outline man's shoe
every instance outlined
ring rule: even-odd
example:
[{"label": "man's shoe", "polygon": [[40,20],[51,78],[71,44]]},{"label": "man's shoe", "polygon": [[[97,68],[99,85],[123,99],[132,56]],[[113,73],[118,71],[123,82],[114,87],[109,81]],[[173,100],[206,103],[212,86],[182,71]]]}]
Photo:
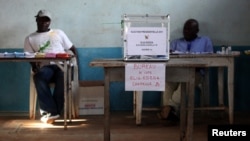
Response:
[{"label": "man's shoe", "polygon": [[60,117],[58,114],[56,115],[47,114],[47,115],[42,116],[41,121],[44,123],[51,124],[55,123],[53,122]]},{"label": "man's shoe", "polygon": [[164,106],[161,111],[161,112],[157,114],[158,118],[163,120],[167,120],[168,117],[170,112],[171,112],[172,107],[170,106]]},{"label": "man's shoe", "polygon": [[163,120],[178,121],[179,121],[179,120],[178,116],[177,116],[175,111],[173,107],[171,106],[164,106],[161,111],[161,112],[157,114],[158,118]]},{"label": "man's shoe", "polygon": [[172,110],[171,112],[170,110],[169,116],[168,114],[167,120],[175,122],[179,122],[180,120],[178,116],[176,114],[174,110]]}]

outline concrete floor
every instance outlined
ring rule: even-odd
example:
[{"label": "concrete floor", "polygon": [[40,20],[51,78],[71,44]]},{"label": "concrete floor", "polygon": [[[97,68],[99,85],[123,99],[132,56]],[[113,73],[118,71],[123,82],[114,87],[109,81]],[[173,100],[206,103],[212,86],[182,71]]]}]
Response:
[{"label": "concrete floor", "polygon": [[[81,116],[77,119],[73,119],[72,123],[68,123],[68,129],[64,131],[63,124],[63,119],[60,119],[55,122],[55,124],[51,125],[41,123],[39,119],[33,120],[29,120],[27,116],[19,115],[13,115],[5,116],[9,114],[0,114],[0,141],[54,141],[58,140],[63,141],[103,141],[104,128],[103,127],[103,115],[97,115]],[[142,125],[138,126],[135,123],[135,119],[132,115],[132,112],[111,112],[111,141],[179,141],[179,124],[171,124],[165,121],[162,121],[158,119],[155,112],[143,112]],[[227,116],[218,113],[213,111],[208,115],[203,116],[200,112],[196,112],[194,117],[194,128],[193,141],[207,141],[207,125],[212,124],[228,124],[228,120]],[[240,113],[235,115],[235,124],[250,124],[250,114]]]}]

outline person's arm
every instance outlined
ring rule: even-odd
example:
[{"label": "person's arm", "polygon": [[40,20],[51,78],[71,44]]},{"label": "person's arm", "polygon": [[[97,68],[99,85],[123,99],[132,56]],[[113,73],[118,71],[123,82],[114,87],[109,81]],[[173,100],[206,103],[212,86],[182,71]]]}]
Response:
[{"label": "person's arm", "polygon": [[206,39],[205,44],[206,44],[204,52],[205,51],[206,52],[213,53],[214,51],[214,49],[212,41],[209,37],[204,38]]},{"label": "person's arm", "polygon": [[73,55],[77,56],[77,51],[75,46],[74,45],[68,50],[70,50],[75,54]]},{"label": "person's arm", "polygon": [[71,50],[73,53],[76,59],[77,63],[78,67],[79,66],[78,61],[79,63],[78,58],[78,56],[76,47],[73,45],[72,46],[69,50]]},{"label": "person's arm", "polygon": [[172,52],[176,51],[176,45],[175,40],[170,42],[170,48],[169,46],[170,53],[174,53]]},{"label": "person's arm", "polygon": [[[25,39],[24,44],[24,52],[34,53],[35,51],[32,47],[31,43],[29,41],[29,37],[28,35]],[[33,73],[37,73],[39,71],[40,67],[40,63],[36,62],[30,62],[31,68],[33,72]]]}]

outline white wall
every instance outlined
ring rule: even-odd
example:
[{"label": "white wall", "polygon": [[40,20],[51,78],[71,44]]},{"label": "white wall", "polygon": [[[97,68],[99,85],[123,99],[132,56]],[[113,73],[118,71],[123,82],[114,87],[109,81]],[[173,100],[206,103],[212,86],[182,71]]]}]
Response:
[{"label": "white wall", "polygon": [[170,14],[171,18],[171,40],[182,35],[182,26],[186,19],[191,18],[197,18],[200,22],[200,34],[210,36],[215,45],[227,44],[236,45],[250,45],[249,35],[250,31],[250,0],[165,0],[38,0],[0,0],[0,48],[22,48],[24,38],[30,33],[36,30],[35,16],[39,9],[47,9],[53,14],[52,28],[60,28],[64,30],[77,47],[120,47],[122,44],[120,36],[120,22],[122,14],[140,14],[163,15]]}]

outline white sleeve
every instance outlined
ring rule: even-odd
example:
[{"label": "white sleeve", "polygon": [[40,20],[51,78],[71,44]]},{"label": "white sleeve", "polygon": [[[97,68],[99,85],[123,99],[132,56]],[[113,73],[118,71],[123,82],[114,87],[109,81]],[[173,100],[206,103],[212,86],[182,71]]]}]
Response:
[{"label": "white sleeve", "polygon": [[29,40],[29,36],[28,35],[25,39],[24,46],[24,51],[27,52],[35,52],[32,47]]},{"label": "white sleeve", "polygon": [[60,35],[62,36],[63,46],[65,50],[69,50],[73,45],[73,43],[69,40],[68,36],[63,32],[65,31],[60,30]]}]

